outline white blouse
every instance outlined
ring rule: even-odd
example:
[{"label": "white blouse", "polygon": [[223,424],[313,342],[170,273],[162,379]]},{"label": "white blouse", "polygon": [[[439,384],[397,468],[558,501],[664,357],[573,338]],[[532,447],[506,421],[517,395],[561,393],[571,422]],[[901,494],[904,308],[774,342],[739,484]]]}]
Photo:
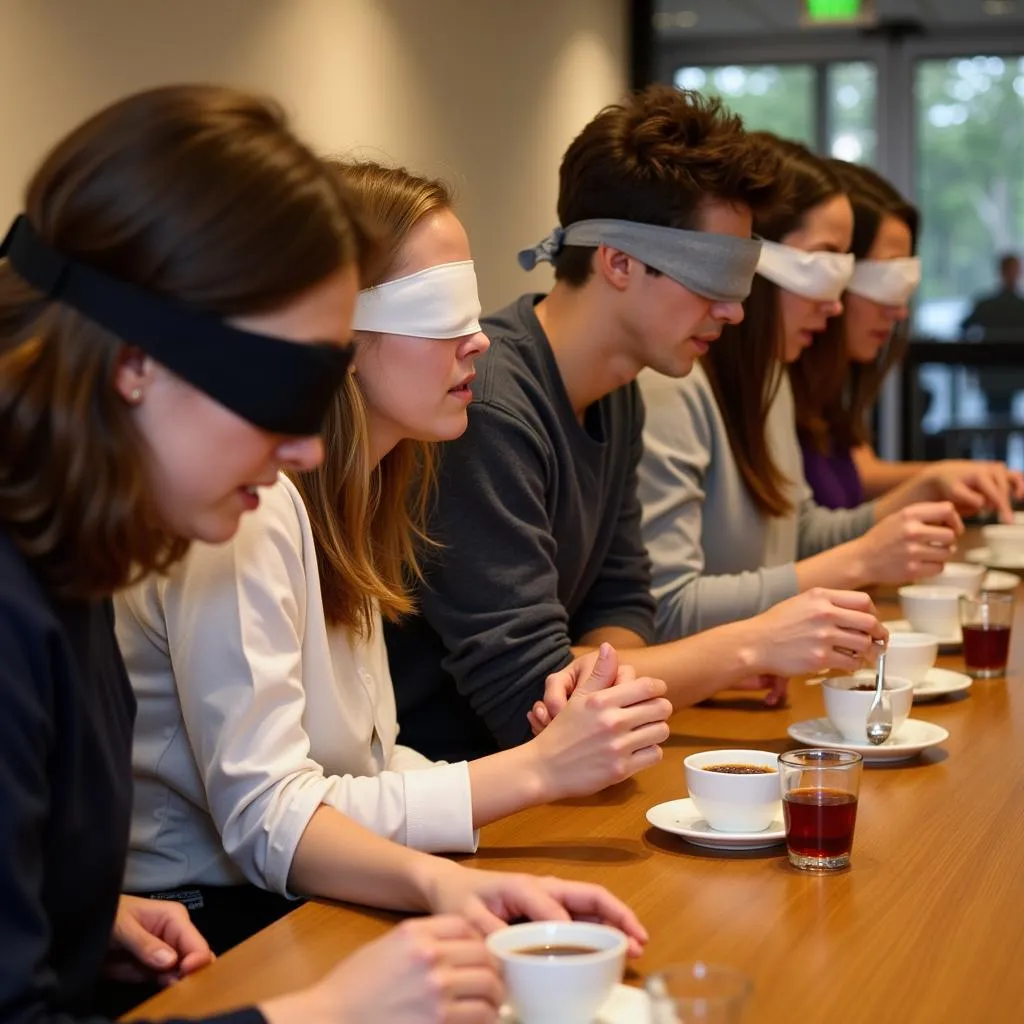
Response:
[{"label": "white blouse", "polygon": [[133,893],[169,890],[189,884],[234,884],[246,879],[269,890],[287,894],[287,879],[297,843],[317,807],[328,804],[381,835],[425,852],[475,850],[468,764],[437,764],[397,742],[397,713],[379,614],[367,640],[325,623],[312,529],[298,490],[282,475],[274,487],[261,491],[260,509],[244,516],[236,538],[224,545],[194,544],[185,560],[167,576],[152,576],[116,598],[117,635],[138,702],[133,755],[135,790],[125,889]]}]

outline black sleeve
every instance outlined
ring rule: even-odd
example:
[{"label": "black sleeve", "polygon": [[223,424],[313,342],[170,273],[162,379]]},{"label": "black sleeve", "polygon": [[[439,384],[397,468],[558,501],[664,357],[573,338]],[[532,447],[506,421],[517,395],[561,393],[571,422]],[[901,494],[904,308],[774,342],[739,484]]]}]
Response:
[{"label": "black sleeve", "polygon": [[570,625],[572,638],[577,641],[592,630],[608,626],[622,627],[636,633],[648,644],[653,642],[655,634],[655,603],[651,590],[652,577],[651,563],[642,536],[642,508],[638,491],[638,468],[643,452],[643,436],[644,416],[642,399],[634,385],[634,412],[630,440],[629,467],[622,490],[615,533],[597,578],[574,615]]},{"label": "black sleeve", "polygon": [[433,535],[442,544],[439,554],[428,563],[427,582],[420,594],[420,610],[445,647],[443,667],[501,747],[516,746],[532,736],[526,714],[543,693],[545,677],[571,661],[567,613],[559,598],[553,531],[545,500],[549,468],[544,444],[528,425],[501,409],[482,403],[472,408],[472,426],[461,438],[444,446]]},{"label": "black sleeve", "polygon": [[[0,616],[0,833],[0,1024],[109,1024],[102,1017],[76,1016],[55,1008],[58,990],[57,976],[50,959],[51,930],[43,899],[45,857],[42,841],[50,808],[47,758],[54,737],[49,695],[40,683],[50,677],[49,652],[43,644],[29,645],[13,622]],[[251,1009],[210,1019],[225,1024],[262,1024],[263,1016]]]}]

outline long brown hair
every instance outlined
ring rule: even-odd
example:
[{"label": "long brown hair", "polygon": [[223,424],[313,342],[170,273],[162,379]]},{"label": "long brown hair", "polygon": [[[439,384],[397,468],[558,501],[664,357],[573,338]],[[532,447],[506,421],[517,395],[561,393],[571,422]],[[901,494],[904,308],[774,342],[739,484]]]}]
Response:
[{"label": "long brown hair", "polygon": [[[358,257],[363,240],[350,200],[312,152],[290,133],[284,113],[274,102],[231,89],[209,86],[178,86],[149,90],[113,104],[70,133],[49,154],[28,184],[24,209],[35,230],[54,248],[122,280],[225,318],[280,307]],[[51,301],[28,286],[6,262],[0,262],[0,524],[53,592],[67,596],[105,595],[149,572],[163,570],[184,554],[188,542],[168,531],[155,506],[148,477],[150,457],[130,411],[113,384],[126,342],[58,301]]]},{"label": "long brown hair", "polygon": [[[414,609],[409,584],[422,577],[418,553],[429,540],[425,529],[436,478],[435,444],[403,439],[375,466],[371,466],[370,441],[365,400],[353,374],[333,402],[324,429],[326,457],[321,467],[293,476],[310,517],[316,547],[324,611],[328,621],[367,636],[372,628],[375,605],[386,619],[393,621]],[[412,230],[428,215],[451,207],[452,195],[443,182],[414,175],[408,171],[371,162],[345,163],[330,161],[329,166],[355,196],[383,250],[383,258],[363,286],[368,287],[388,279],[400,269],[403,247]],[[372,337],[359,343],[373,344]]]},{"label": "long brown hair", "polygon": [[[888,343],[872,364],[856,364],[848,357],[845,339],[845,314],[830,320],[829,330],[815,341],[790,368],[800,434],[825,455],[833,449],[849,449],[868,443],[871,435],[868,421],[887,373],[903,358],[909,338],[908,322],[897,324]],[[857,259],[866,258],[874,243],[883,220],[890,216],[900,219],[910,228],[914,249],[919,227],[918,210],[883,178],[871,169],[832,158],[829,165],[842,182],[854,208],[854,232],[851,250]]]},{"label": "long brown hair", "polygon": [[[784,516],[793,509],[786,487],[791,483],[776,463],[768,446],[765,423],[784,371],[782,356],[783,339],[778,286],[756,274],[741,324],[726,324],[721,335],[701,361],[725,424],[730,447],[753,502],[767,516]],[[754,217],[754,232],[775,243],[801,226],[808,211],[844,191],[840,182],[824,161],[800,144],[760,132],[753,137],[775,148],[783,160],[780,175],[786,201]]]}]

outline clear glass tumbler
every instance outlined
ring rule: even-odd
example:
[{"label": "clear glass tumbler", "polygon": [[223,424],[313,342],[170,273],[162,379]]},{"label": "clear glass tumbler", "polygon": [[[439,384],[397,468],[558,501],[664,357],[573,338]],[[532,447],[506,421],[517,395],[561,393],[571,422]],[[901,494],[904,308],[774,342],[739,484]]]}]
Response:
[{"label": "clear glass tumbler", "polygon": [[1014,610],[1014,597],[1012,593],[992,592],[983,592],[978,596],[961,595],[959,602],[960,620],[963,638],[963,650],[966,670],[973,678],[992,678],[1004,676],[1006,672]]},{"label": "clear glass tumbler", "polygon": [[734,968],[697,962],[669,966],[650,976],[645,986],[651,1005],[651,1024],[740,1024],[752,990],[751,980],[744,974]]},{"label": "clear glass tumbler", "polygon": [[856,751],[824,749],[801,749],[779,755],[779,768],[789,861],[796,867],[805,870],[831,871],[849,867],[855,825],[863,758]]}]

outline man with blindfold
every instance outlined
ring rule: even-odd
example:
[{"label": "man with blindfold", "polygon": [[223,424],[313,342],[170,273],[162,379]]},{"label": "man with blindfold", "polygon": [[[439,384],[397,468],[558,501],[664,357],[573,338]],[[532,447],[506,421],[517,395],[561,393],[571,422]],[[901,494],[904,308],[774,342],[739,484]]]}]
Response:
[{"label": "man with blindfold", "polygon": [[[577,682],[595,690],[615,679],[615,657],[603,644],[614,644],[639,675],[664,678],[674,704],[692,704],[725,687],[765,688],[765,678],[828,667],[798,641],[824,628],[840,630],[846,614],[871,623],[869,599],[857,595],[855,613],[821,597],[814,607],[798,598],[761,618],[655,647],[650,565],[641,537],[636,471],[642,448],[643,406],[634,379],[645,366],[674,377],[686,375],[727,323],[739,322],[758,260],[761,244],[751,238],[752,210],[776,201],[777,159],[716,102],[664,87],[653,87],[619,105],[604,109],[569,146],[560,169],[559,226],[540,244],[519,254],[525,270],[544,260],[554,264],[556,282],[549,295],[528,294],[482,322],[493,346],[479,367],[468,431],[443,451],[438,504],[430,535],[440,542],[418,594],[420,614],[388,632],[389,650],[404,741],[434,758],[461,759],[521,743],[556,714]],[[777,644],[777,636],[793,636],[793,645]],[[590,675],[600,648],[605,656]]]}]

